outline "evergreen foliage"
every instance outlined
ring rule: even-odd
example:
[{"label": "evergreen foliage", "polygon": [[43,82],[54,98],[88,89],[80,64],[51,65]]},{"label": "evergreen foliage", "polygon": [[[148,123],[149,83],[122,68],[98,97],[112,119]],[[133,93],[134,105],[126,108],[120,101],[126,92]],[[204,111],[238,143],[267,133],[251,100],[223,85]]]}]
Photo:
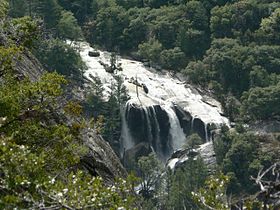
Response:
[{"label": "evergreen foliage", "polygon": [[[93,177],[77,169],[80,158],[86,151],[81,139],[80,132],[86,124],[79,117],[83,107],[71,101],[62,108],[59,102],[63,97],[63,89],[67,82],[65,78],[57,73],[65,75],[68,79],[77,78],[80,82],[85,67],[77,53],[66,40],[75,41],[84,38],[92,44],[111,50],[134,56],[144,61],[148,61],[149,65],[183,73],[192,82],[212,91],[222,103],[225,113],[231,121],[251,123],[255,121],[279,119],[280,89],[279,81],[280,57],[280,1],[271,0],[132,0],[0,0],[0,208],[39,209],[131,209],[135,208],[133,183],[129,181],[117,180],[114,185],[108,186],[98,177]],[[263,146],[268,140],[248,132],[237,124],[235,131],[222,127],[221,133],[215,140],[214,145],[218,166],[224,175],[220,174],[206,178],[207,172],[201,158],[189,157],[183,167],[173,172],[169,170],[164,172],[154,154],[139,160],[139,174],[142,178],[140,183],[144,209],[230,209],[225,197],[230,194],[237,197],[254,193],[258,190],[249,177],[257,175],[259,170],[268,168],[280,153],[263,151]],[[94,78],[86,107],[94,118],[94,127],[97,133],[101,134],[114,146],[120,135],[121,119],[120,112],[128,97],[121,78],[116,76],[107,98],[99,78]],[[15,76],[14,59],[20,59],[21,55],[30,49],[51,73],[44,74],[39,81],[32,82],[27,78],[20,80]],[[187,150],[194,150],[200,140],[196,135],[188,137]],[[259,202],[254,206],[254,202],[246,204],[247,209],[259,209],[274,208]],[[61,118],[61,111],[73,120],[66,124]],[[113,58],[111,66],[116,62]]]},{"label": "evergreen foliage", "polygon": [[[1,19],[0,24],[5,27],[1,27],[0,58],[0,209],[7,209],[131,209],[135,209],[132,181],[128,180],[118,179],[112,184],[105,183],[100,177],[93,177],[85,172],[79,170],[80,159],[87,151],[82,140],[81,132],[86,126],[85,122],[80,116],[82,110],[80,105],[72,101],[65,102],[64,93],[64,88],[67,83],[66,79],[57,73],[46,73],[37,81],[31,81],[26,77],[20,77],[16,64],[32,44],[34,34],[35,37],[38,25],[27,17],[16,19]],[[5,15],[7,11],[0,7],[1,14]],[[16,30],[12,30],[11,26],[16,26]],[[18,37],[13,32],[17,33],[22,36]],[[67,122],[66,118],[71,119]]]}]

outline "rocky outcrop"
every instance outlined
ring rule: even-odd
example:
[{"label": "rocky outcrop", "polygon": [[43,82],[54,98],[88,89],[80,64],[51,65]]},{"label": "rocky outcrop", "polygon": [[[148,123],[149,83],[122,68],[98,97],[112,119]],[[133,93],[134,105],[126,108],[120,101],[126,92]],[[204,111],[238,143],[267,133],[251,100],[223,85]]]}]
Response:
[{"label": "rocky outcrop", "polygon": [[89,51],[88,54],[90,57],[99,57],[100,56],[100,52],[96,51]]},{"label": "rocky outcrop", "polygon": [[208,140],[209,142],[209,138],[210,132],[208,128],[208,125],[204,123],[201,119],[197,118],[194,118],[193,121],[193,125],[192,130],[196,133],[203,139],[207,142]]},{"label": "rocky outcrop", "polygon": [[214,151],[213,144],[212,142],[207,142],[207,143],[200,145],[199,148],[191,150],[189,149],[182,149],[177,151],[173,153],[171,157],[167,162],[167,166],[174,170],[175,169],[181,167],[183,167],[185,162],[187,161],[189,157],[195,157],[199,155],[200,155],[203,160],[209,171],[213,171],[215,169],[216,165],[216,156]]},{"label": "rocky outcrop", "polygon": [[189,112],[187,112],[180,107],[181,106],[176,105],[174,106],[175,112],[179,120],[180,124],[183,129],[183,130],[186,135],[187,136],[191,134],[192,124],[192,120],[193,118]]},{"label": "rocky outcrop", "polygon": [[135,104],[128,104],[125,115],[127,125],[130,133],[135,145],[136,145],[142,142],[147,143],[152,146],[156,153],[163,157],[169,155],[169,151],[171,150],[170,145],[170,138],[169,134],[170,126],[169,117],[165,110],[159,105],[156,105],[148,107],[142,107]]},{"label": "rocky outcrop", "polygon": [[46,72],[41,64],[31,53],[26,51],[18,57],[17,56],[14,60],[14,68],[19,79],[26,77],[30,79],[32,81],[36,81],[41,77],[44,72]]},{"label": "rocky outcrop", "polygon": [[151,146],[148,143],[142,142],[140,143],[128,150],[127,149],[123,155],[123,162],[124,166],[128,169],[132,169],[136,168],[136,165],[140,157],[144,156],[148,156],[152,151],[152,150]]},{"label": "rocky outcrop", "polygon": [[118,157],[115,153],[111,147],[108,142],[105,141],[102,137],[98,135],[91,129],[87,129],[83,137],[85,143],[88,148],[88,152],[81,160],[82,167],[88,171],[91,174],[95,176],[100,176],[107,182],[111,182],[117,177],[125,177],[127,174]]}]

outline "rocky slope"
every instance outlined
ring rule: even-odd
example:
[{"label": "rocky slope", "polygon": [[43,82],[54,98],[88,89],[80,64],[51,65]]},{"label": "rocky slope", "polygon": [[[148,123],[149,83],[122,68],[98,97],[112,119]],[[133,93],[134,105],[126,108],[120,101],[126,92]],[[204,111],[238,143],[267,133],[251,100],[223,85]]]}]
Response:
[{"label": "rocky slope", "polygon": [[[84,143],[88,148],[88,152],[81,160],[82,167],[88,171],[93,175],[97,175],[102,177],[105,181],[109,182],[113,181],[115,177],[126,177],[126,172],[113,150],[108,143],[99,136],[91,129],[85,129],[81,135]],[[20,58],[14,59],[14,66],[15,72],[18,78],[22,79],[26,77],[32,81],[36,81],[46,72],[43,68],[39,61],[29,52],[26,52],[20,56]],[[76,100],[78,99],[83,100],[83,93],[81,90],[77,95],[77,87],[68,87],[67,90],[67,100],[72,97]],[[70,119],[64,115],[62,110],[59,110],[52,114],[60,120],[66,121]],[[59,103],[64,103],[65,99]]]}]

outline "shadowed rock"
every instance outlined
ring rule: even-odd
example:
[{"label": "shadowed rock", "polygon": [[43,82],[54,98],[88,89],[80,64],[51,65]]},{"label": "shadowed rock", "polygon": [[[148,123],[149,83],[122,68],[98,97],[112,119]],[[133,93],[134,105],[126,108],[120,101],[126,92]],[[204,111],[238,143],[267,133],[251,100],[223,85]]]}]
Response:
[{"label": "shadowed rock", "polygon": [[113,182],[116,177],[123,177],[127,176],[126,170],[123,167],[119,159],[109,144],[109,143],[103,140],[101,136],[95,134],[92,130],[87,130],[89,131],[85,134],[83,136],[84,141],[89,150],[88,152],[81,160],[82,167],[88,171],[91,174],[95,176],[101,176],[105,181],[110,183]]},{"label": "shadowed rock", "polygon": [[99,57],[100,56],[100,52],[96,51],[89,51],[88,54],[90,57]]}]

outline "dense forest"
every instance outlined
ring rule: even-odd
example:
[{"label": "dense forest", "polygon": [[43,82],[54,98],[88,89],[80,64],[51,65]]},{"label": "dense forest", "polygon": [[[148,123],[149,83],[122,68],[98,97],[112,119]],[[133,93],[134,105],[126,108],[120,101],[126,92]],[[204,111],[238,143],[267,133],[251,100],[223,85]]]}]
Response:
[{"label": "dense forest", "polygon": [[[9,0],[0,0],[0,209],[217,209],[280,209],[280,186],[279,182],[280,164],[280,129],[267,133],[257,132],[258,128],[267,124],[280,121],[280,2],[276,0]],[[126,174],[109,181],[83,168],[83,161],[89,149],[83,140],[83,133],[89,128],[97,135],[101,135],[116,150],[121,131],[121,107],[129,98],[121,78],[115,76],[117,83],[112,85],[112,93],[105,102],[100,78],[95,78],[84,95],[85,101],[71,95],[78,95],[86,82],[83,73],[86,69],[74,41],[86,41],[97,49],[107,50],[116,55],[123,55],[143,62],[159,71],[167,70],[174,75],[182,74],[187,82],[203,90],[220,101],[225,115],[230,119],[232,127],[222,126],[213,143],[217,161],[216,169],[208,170],[201,157],[192,155],[192,151],[203,141],[197,134],[188,135],[185,149],[190,155],[184,166],[173,171],[164,167],[154,153],[139,159],[131,175]],[[19,72],[25,60],[38,60],[38,69],[47,69],[34,78],[27,78],[34,73]]]}]

